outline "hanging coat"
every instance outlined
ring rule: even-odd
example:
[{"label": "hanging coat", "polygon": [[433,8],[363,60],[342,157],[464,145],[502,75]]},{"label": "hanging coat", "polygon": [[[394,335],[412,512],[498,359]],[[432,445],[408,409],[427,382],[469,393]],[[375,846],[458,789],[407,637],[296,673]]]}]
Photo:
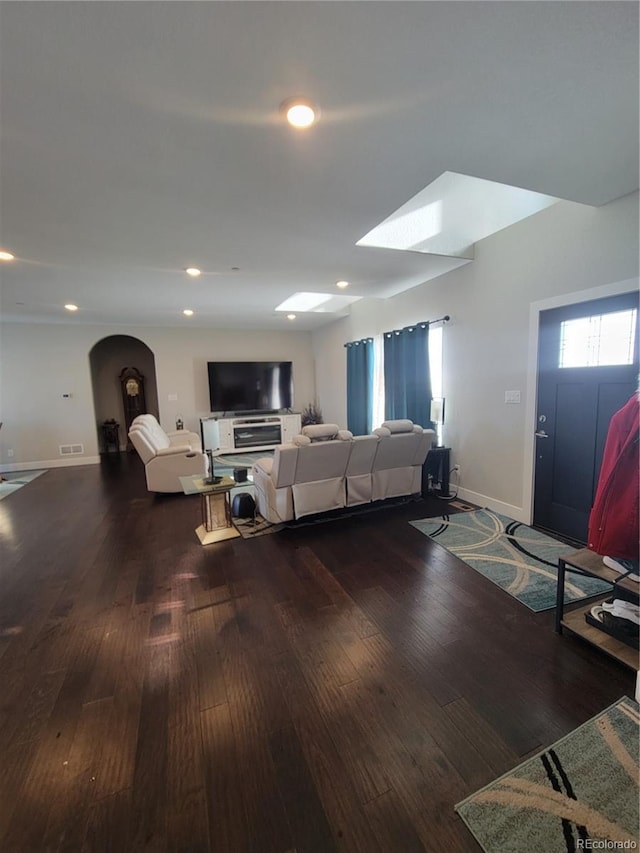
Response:
[{"label": "hanging coat", "polygon": [[608,430],[598,484],[589,522],[588,547],[598,554],[625,559],[637,560],[639,555],[639,445],[640,423],[640,395],[634,394],[621,409],[613,415]]}]

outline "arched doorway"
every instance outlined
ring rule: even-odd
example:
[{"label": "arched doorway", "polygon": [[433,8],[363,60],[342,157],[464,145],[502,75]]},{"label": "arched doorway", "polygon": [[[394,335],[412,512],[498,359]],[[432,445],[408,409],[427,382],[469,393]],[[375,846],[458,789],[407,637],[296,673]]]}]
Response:
[{"label": "arched doorway", "polygon": [[125,450],[127,445],[126,424],[121,387],[120,376],[125,368],[135,367],[144,378],[146,411],[158,417],[159,412],[155,362],[154,354],[146,344],[135,337],[124,335],[112,335],[97,342],[92,348],[89,354],[98,443],[101,454],[107,451],[102,425],[107,421],[115,421],[120,425],[119,436],[119,450]]}]

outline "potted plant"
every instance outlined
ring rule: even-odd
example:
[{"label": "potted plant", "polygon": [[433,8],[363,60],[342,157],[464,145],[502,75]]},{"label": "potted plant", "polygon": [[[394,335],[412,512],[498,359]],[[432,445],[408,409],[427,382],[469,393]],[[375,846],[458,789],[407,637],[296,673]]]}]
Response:
[{"label": "potted plant", "polygon": [[310,403],[302,410],[301,417],[301,422],[302,428],[309,425],[320,424],[324,422],[321,408],[317,400]]}]

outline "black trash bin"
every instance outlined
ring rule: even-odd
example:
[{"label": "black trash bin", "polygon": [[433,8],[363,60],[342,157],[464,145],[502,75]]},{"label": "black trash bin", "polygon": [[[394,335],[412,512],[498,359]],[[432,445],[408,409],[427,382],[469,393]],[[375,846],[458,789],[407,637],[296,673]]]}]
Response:
[{"label": "black trash bin", "polygon": [[233,497],[232,506],[232,515],[236,518],[253,518],[255,513],[256,506],[253,496],[247,492],[240,492]]}]

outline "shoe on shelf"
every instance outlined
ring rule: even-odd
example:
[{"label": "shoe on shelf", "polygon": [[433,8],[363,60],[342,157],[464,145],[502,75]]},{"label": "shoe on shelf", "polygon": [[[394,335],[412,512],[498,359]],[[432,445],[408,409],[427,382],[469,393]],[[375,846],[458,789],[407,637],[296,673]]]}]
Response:
[{"label": "shoe on shelf", "polygon": [[[602,560],[604,564],[613,570],[619,573],[624,574],[635,571],[636,573],[638,570],[638,564],[636,561],[628,560],[621,558],[615,558],[608,556],[603,556]],[[631,580],[638,581],[640,580],[640,575],[636,574],[630,574],[629,577]]]}]

